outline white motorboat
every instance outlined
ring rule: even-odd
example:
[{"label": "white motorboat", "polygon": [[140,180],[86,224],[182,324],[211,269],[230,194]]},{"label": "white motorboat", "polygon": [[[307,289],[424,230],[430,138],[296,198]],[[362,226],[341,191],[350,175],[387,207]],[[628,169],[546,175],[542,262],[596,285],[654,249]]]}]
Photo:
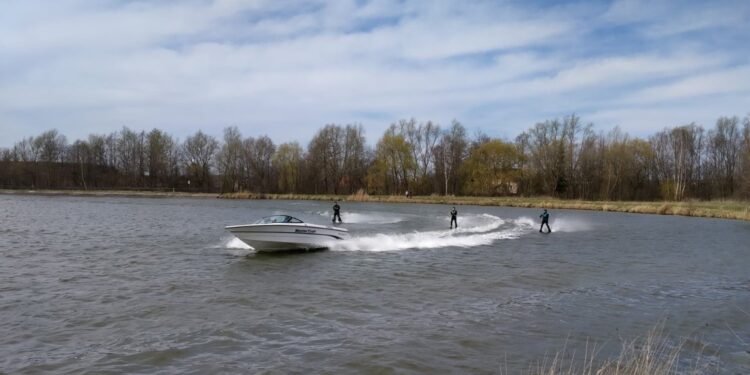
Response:
[{"label": "white motorboat", "polygon": [[344,228],[330,227],[320,225],[305,223],[301,220],[288,215],[275,215],[273,216],[265,217],[252,224],[228,226],[224,228],[242,241],[257,251],[262,252],[271,252],[293,250],[311,250],[328,248],[332,242],[350,238],[348,231]]}]

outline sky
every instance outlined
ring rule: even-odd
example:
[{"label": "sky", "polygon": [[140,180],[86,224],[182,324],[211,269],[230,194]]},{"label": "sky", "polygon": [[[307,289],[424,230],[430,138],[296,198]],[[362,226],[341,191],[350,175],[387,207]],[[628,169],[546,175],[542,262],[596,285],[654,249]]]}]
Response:
[{"label": "sky", "polygon": [[56,128],[71,141],[128,127],[137,130],[162,129],[181,139],[200,130],[220,138],[226,126],[237,126],[244,136],[269,135],[275,142],[300,141],[304,146],[324,124],[363,124],[369,143],[375,143],[390,123],[406,118],[435,122],[445,127],[457,119],[474,134],[478,132],[510,140],[536,123],[574,113],[604,132],[616,126],[634,136],[647,136],[659,130],[692,122],[711,128],[718,117],[750,114],[750,1],[648,1],[469,1],[353,0],[327,1],[241,0],[130,1],[114,0],[0,0],[0,147],[8,147],[22,138]]}]

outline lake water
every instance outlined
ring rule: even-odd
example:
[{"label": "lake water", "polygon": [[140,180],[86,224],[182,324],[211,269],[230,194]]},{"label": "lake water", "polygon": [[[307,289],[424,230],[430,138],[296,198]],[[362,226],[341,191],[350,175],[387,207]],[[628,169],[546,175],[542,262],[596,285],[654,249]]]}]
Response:
[{"label": "lake water", "polygon": [[330,202],[0,196],[0,373],[280,373],[517,373],[565,348],[582,358],[587,346],[596,345],[599,358],[619,353],[622,341],[644,336],[661,321],[670,340],[684,343],[684,361],[701,352],[701,361],[723,373],[750,373],[750,222],[562,210],[551,210],[552,235],[538,234],[539,210],[458,205],[460,230],[448,230],[450,206],[342,203],[342,217],[353,238],[328,251],[282,255],[256,254],[223,230],[224,225],[243,224],[269,214],[286,213],[323,225],[330,220]]}]

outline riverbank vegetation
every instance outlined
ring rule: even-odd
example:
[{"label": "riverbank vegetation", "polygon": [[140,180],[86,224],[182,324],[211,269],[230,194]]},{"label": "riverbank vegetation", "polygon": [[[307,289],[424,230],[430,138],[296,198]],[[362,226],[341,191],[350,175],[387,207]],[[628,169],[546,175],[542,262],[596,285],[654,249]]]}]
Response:
[{"label": "riverbank vegetation", "polygon": [[598,201],[570,200],[547,197],[485,197],[463,196],[415,196],[407,197],[403,195],[371,195],[361,192],[349,195],[276,194],[250,193],[244,192],[220,194],[219,198],[230,199],[261,199],[339,201],[395,203],[412,203],[458,205],[502,206],[507,207],[561,209],[569,209],[648,214],[671,215],[742,220],[750,221],[750,202],[738,200],[722,200],[702,201],[696,200],[674,201]]},{"label": "riverbank vegetation", "polygon": [[[512,140],[493,138],[481,133],[470,136],[465,126],[456,121],[445,127],[429,121],[401,120],[392,124],[373,146],[366,144],[364,126],[330,124],[320,128],[305,148],[295,141],[278,145],[266,135],[245,137],[237,127],[226,127],[222,141],[200,131],[182,141],[156,128],[148,132],[126,128],[110,134],[92,134],[86,139],[69,143],[66,137],[54,130],[20,140],[9,149],[0,149],[0,188],[13,189],[146,190],[260,194],[303,194],[347,196],[359,192],[372,196],[415,195],[434,201],[436,196],[489,197],[510,206],[528,199],[502,201],[499,197],[549,197],[564,207],[593,205],[618,209],[628,200],[627,209],[653,211],[652,205],[663,211],[697,209],[696,200],[741,200],[750,198],[750,118],[722,117],[708,130],[696,124],[665,128],[646,138],[632,137],[616,128],[605,133],[573,116],[538,123]],[[688,202],[676,206],[662,201]]]},{"label": "riverbank vegetation", "polygon": [[677,342],[669,339],[664,333],[662,326],[660,325],[650,331],[645,337],[623,342],[620,352],[614,357],[600,359],[597,347],[588,348],[582,353],[569,352],[565,347],[551,358],[544,358],[540,362],[531,364],[527,373],[531,375],[646,375],[697,374],[716,373],[717,365],[708,359],[701,353],[687,355],[684,351],[684,340]]},{"label": "riverbank vegetation", "polygon": [[431,196],[369,195],[362,191],[350,195],[316,194],[279,194],[242,192],[221,194],[164,190],[52,190],[0,189],[0,194],[59,196],[59,195],[103,197],[108,196],[160,198],[211,198],[234,199],[283,200],[299,200],[363,202],[463,205],[497,206],[527,208],[568,209],[647,214],[673,215],[740,220],[750,221],[750,202],[735,200],[718,200],[706,201],[688,200],[679,202],[673,201],[595,201],[569,200],[546,197],[515,197]]}]

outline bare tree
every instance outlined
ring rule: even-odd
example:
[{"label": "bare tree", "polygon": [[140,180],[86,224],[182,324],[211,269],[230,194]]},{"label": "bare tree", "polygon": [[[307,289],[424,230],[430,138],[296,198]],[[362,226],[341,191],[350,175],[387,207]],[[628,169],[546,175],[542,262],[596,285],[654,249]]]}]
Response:
[{"label": "bare tree", "polygon": [[460,194],[459,187],[463,185],[460,173],[461,167],[463,162],[468,155],[468,143],[466,129],[460,122],[454,120],[449,128],[442,136],[440,140],[439,150],[441,167],[444,185],[444,195],[455,194]]},{"label": "bare tree", "polygon": [[604,155],[607,147],[602,136],[595,133],[591,126],[586,126],[583,131],[577,153],[576,167],[571,178],[573,182],[575,196],[580,199],[595,199],[599,198],[600,188],[602,186],[604,178]]},{"label": "bare tree", "polygon": [[566,152],[565,133],[563,124],[558,119],[537,124],[527,132],[528,146],[528,156],[533,168],[537,171],[537,175],[543,193],[547,195],[554,196],[565,191],[567,183],[564,173],[566,169]]},{"label": "bare tree", "polygon": [[666,129],[651,138],[651,142],[655,152],[656,167],[662,180],[661,184],[663,196],[668,199],[681,200],[685,198],[685,194],[689,186],[694,182],[700,163],[701,148],[703,140],[703,129],[695,124],[692,124],[671,129]]},{"label": "bare tree", "polygon": [[120,132],[117,143],[118,166],[120,170],[126,177],[126,184],[130,186],[142,186],[146,169],[145,136],[145,132],[136,132],[126,127],[124,127]]},{"label": "bare tree", "polygon": [[617,126],[610,132],[604,148],[602,160],[603,172],[601,190],[601,197],[606,200],[618,200],[622,199],[622,188],[624,185],[623,181],[627,178],[627,169],[630,162],[626,159],[630,156],[628,153],[628,146],[629,138],[627,134],[623,134]]},{"label": "bare tree", "polygon": [[106,138],[105,143],[105,155],[106,165],[114,168],[118,167],[119,163],[118,143],[119,143],[119,132],[114,132],[109,134]]},{"label": "bare tree", "polygon": [[281,193],[296,193],[300,192],[302,169],[304,159],[302,147],[296,142],[281,144],[277,149],[272,160],[272,164],[278,175],[278,188]]},{"label": "bare tree", "polygon": [[29,137],[23,139],[15,144],[12,151],[15,160],[25,162],[36,162],[38,159],[38,154],[34,146],[34,137]]},{"label": "bare tree", "polygon": [[742,193],[745,198],[750,198],[750,114],[745,117],[743,124],[743,139],[741,157],[741,176],[740,180]]},{"label": "bare tree", "polygon": [[411,152],[413,161],[413,169],[409,178],[412,182],[409,190],[424,194],[429,188],[429,175],[434,172],[434,151],[440,136],[440,130],[439,126],[430,121],[426,123],[419,123],[413,118],[409,120],[401,120],[396,124],[391,126],[398,129],[400,134],[405,138]]},{"label": "bare tree", "polygon": [[23,186],[28,186],[35,189],[38,185],[38,153],[34,146],[34,137],[28,137],[14,144],[13,148],[11,152],[13,156],[13,160],[18,163],[15,169],[16,182],[10,184],[13,186],[17,184]]},{"label": "bare tree", "polygon": [[36,137],[33,142],[38,154],[38,160],[42,162],[51,163],[61,162],[63,157],[67,141],[64,135],[59,134],[57,130],[49,130]]},{"label": "bare tree", "polygon": [[245,163],[248,173],[248,184],[250,190],[262,192],[269,192],[274,189],[276,184],[271,182],[274,176],[272,161],[273,156],[276,150],[276,146],[270,138],[266,136],[262,136],[256,139],[250,137],[243,142],[243,152]]},{"label": "bare tree", "polygon": [[[431,122],[420,123],[413,119],[394,122],[373,149],[366,145],[363,126],[329,124],[318,131],[310,142],[306,154],[297,143],[284,144],[277,150],[272,140],[266,136],[244,139],[236,127],[226,128],[223,143],[199,131],[181,143],[157,128],[147,133],[126,128],[106,135],[93,135],[68,145],[66,138],[54,130],[20,140],[9,149],[0,149],[0,186],[15,188],[124,188],[182,186],[189,180],[193,189],[211,190],[214,178],[221,178],[222,192],[249,189],[260,192],[305,192],[342,194],[364,188],[371,192],[390,194],[408,190],[425,194],[502,194],[508,192],[510,179],[518,181],[518,192],[525,195],[543,194],[568,198],[621,200],[750,197],[750,114],[741,121],[736,117],[721,117],[708,132],[695,124],[665,129],[646,140],[631,137],[617,128],[606,135],[594,132],[591,124],[585,125],[575,115],[538,124],[517,137],[512,148],[479,132],[470,143],[463,125],[455,121],[444,131]],[[515,160],[510,167],[507,160]]]},{"label": "bare tree", "polygon": [[211,185],[210,172],[213,165],[215,155],[218,148],[218,142],[214,137],[205,134],[199,130],[196,134],[187,138],[186,139],[183,147],[187,172],[190,177],[195,181],[195,185],[207,191],[211,190]]},{"label": "bare tree", "polygon": [[170,171],[170,161],[175,145],[174,141],[170,135],[154,128],[147,136],[147,144],[148,170],[150,187],[166,187],[169,181]]},{"label": "bare tree", "polygon": [[237,127],[228,127],[224,129],[224,142],[217,156],[217,165],[218,171],[222,178],[222,183],[221,190],[224,192],[232,192],[240,190],[243,173],[242,157],[243,153],[243,142],[241,133]]},{"label": "bare tree", "polygon": [[58,133],[57,130],[49,130],[34,138],[32,148],[36,152],[37,156],[36,160],[41,163],[42,167],[44,179],[43,185],[46,187],[52,187],[58,178],[55,175],[56,168],[53,164],[63,162],[64,153],[67,146],[67,141],[65,136]]},{"label": "bare tree", "polygon": [[316,189],[320,185],[322,192],[338,194],[339,192],[343,169],[344,151],[343,146],[344,132],[341,126],[333,124],[328,124],[317,132],[311,141],[308,147],[308,156],[311,167],[319,172],[319,175],[314,182]]},{"label": "bare tree", "polygon": [[365,141],[364,130],[363,126],[358,124],[350,124],[345,127],[344,131],[342,148],[343,148],[342,175],[343,179],[342,183],[347,189],[349,193],[353,193],[364,186],[366,177],[368,160],[367,159],[367,149]]},{"label": "bare tree", "polygon": [[109,187],[116,186],[116,171],[113,164],[110,165],[107,145],[108,137],[103,135],[91,134],[88,138],[87,144],[88,148],[88,158],[87,163],[89,164],[86,173],[87,187],[99,187],[102,183]]},{"label": "bare tree", "polygon": [[69,147],[69,161],[78,165],[78,171],[73,173],[75,177],[76,173],[78,178],[73,177],[75,181],[80,183],[84,190],[88,190],[86,179],[89,173],[91,164],[91,149],[89,145],[86,141],[77,140]]},{"label": "bare tree", "polygon": [[93,134],[88,136],[88,144],[90,152],[90,163],[100,166],[107,166],[106,145],[106,137],[102,135]]},{"label": "bare tree", "polygon": [[740,155],[742,147],[742,133],[739,118],[735,117],[722,117],[717,120],[715,128],[709,131],[707,148],[708,154],[707,163],[709,164],[706,169],[712,174],[711,179],[716,190],[717,195],[724,198],[732,196],[735,192],[736,182],[741,160]]}]

